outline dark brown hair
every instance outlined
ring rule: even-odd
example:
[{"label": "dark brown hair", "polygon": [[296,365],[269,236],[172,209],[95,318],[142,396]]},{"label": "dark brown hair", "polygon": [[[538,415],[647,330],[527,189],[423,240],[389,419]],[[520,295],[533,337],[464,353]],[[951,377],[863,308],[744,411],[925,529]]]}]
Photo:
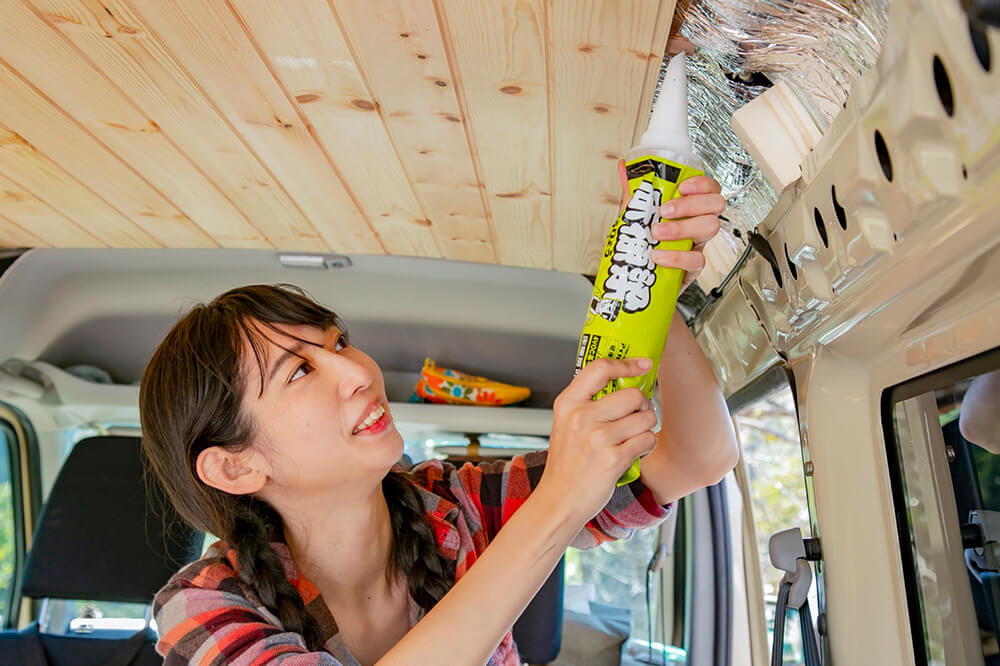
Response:
[{"label": "dark brown hair", "polygon": [[[140,412],[143,448],[150,467],[181,516],[196,528],[218,536],[237,552],[240,579],[255,590],[267,608],[279,618],[286,630],[302,634],[309,650],[323,649],[319,625],[305,610],[300,594],[286,578],[278,555],[270,545],[276,534],[281,534],[282,519],[276,510],[259,497],[231,495],[205,484],[198,477],[195,464],[200,452],[214,445],[238,452],[251,445],[257,426],[240,407],[248,378],[241,362],[248,342],[261,369],[267,352],[263,334],[257,324],[278,332],[276,325],[313,325],[325,330],[333,326],[348,335],[338,315],[312,300],[299,288],[289,285],[252,285],[228,291],[207,304],[198,304],[171,329],[147,365],[140,389]],[[390,566],[407,577],[410,594],[427,611],[443,596],[453,582],[454,568],[439,552],[419,495],[404,474],[392,470],[381,483],[390,512],[393,537]]]}]

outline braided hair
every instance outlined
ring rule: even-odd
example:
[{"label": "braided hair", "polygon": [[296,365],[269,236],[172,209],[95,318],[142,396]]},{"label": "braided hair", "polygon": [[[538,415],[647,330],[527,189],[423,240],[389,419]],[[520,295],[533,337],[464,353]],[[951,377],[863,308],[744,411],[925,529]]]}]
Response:
[{"label": "braided hair", "polygon": [[[279,555],[271,545],[284,522],[278,512],[261,498],[231,495],[201,482],[196,470],[197,457],[207,447],[218,446],[237,452],[252,445],[257,427],[240,406],[248,382],[241,364],[245,344],[249,344],[263,373],[263,344],[256,323],[275,330],[276,325],[311,325],[325,329],[335,326],[347,334],[339,317],[292,285],[254,285],[230,290],[209,303],[196,306],[174,326],[160,344],[147,367],[140,388],[140,417],[143,431],[142,442],[147,464],[181,516],[196,528],[218,536],[235,551],[241,581],[255,591],[267,609],[279,619],[284,629],[301,635],[308,650],[323,650],[322,631],[293,585],[287,579]],[[388,572],[405,574],[412,598],[428,611],[444,596],[454,580],[454,565],[441,555],[417,490],[403,473],[392,471],[381,481],[393,530]]]}]

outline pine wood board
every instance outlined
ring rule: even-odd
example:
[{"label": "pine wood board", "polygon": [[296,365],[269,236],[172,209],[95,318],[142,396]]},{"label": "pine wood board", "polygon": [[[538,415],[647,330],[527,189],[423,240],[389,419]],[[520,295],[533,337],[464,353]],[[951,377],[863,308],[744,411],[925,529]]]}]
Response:
[{"label": "pine wood board", "polygon": [[386,127],[419,201],[429,217],[426,223],[435,234],[446,257],[460,260],[496,262],[495,246],[482,186],[472,156],[458,86],[432,0],[372,0],[361,3],[350,0],[331,0],[330,4],[342,26],[357,65],[361,70],[385,120]]},{"label": "pine wood board", "polygon": [[[345,186],[333,162],[316,141],[310,127],[272,73],[257,47],[228,4],[220,0],[200,2],[165,2],[161,0],[128,0],[128,4],[143,18],[148,29],[160,39],[188,72],[198,80],[204,91],[272,172],[304,212],[323,240],[313,249],[346,252],[381,253],[390,248],[383,245],[370,220],[366,219],[353,195]],[[279,60],[294,66],[304,65],[292,58]],[[399,250],[419,254],[416,248],[409,246]]]},{"label": "pine wood board", "polygon": [[233,7],[269,60],[272,70],[297,107],[298,112],[311,126],[319,143],[337,166],[337,170],[390,251],[423,256],[441,256],[440,246],[426,224],[427,216],[417,201],[370,93],[357,68],[334,15],[325,0],[300,0],[293,8],[266,0],[232,0]]},{"label": "pine wood board", "polygon": [[495,227],[498,261],[503,264],[542,268],[552,268],[552,212],[548,107],[548,72],[546,60],[546,21],[544,0],[507,0],[485,3],[475,0],[449,0],[439,5],[464,93],[467,125],[471,134]]},{"label": "pine wood board", "polygon": [[131,99],[115,86],[66,40],[25,4],[8,2],[0,14],[0,57],[51,101],[65,111],[90,133],[137,170],[178,208],[222,244],[240,246],[245,238],[260,236],[233,204],[198,168],[197,164],[183,154],[155,122],[135,106]]},{"label": "pine wood board", "polygon": [[[70,175],[57,164],[37,150],[22,137],[0,123],[0,175],[5,175],[43,201],[66,219],[71,220],[108,246],[117,247],[161,247],[160,243],[104,200]],[[60,235],[54,239],[54,245],[68,243],[68,237]]]}]

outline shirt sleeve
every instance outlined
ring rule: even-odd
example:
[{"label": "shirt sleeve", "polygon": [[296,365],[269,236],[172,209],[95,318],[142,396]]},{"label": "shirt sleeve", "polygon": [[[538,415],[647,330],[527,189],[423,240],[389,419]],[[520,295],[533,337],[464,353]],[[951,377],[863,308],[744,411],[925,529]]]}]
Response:
[{"label": "shirt sleeve", "polygon": [[229,568],[216,560],[199,560],[179,572],[156,594],[153,609],[159,635],[156,649],[164,658],[165,666],[224,664],[235,666],[343,666],[329,652],[309,652],[301,635],[283,630],[277,619],[266,609],[255,606],[242,592],[238,580]]},{"label": "shirt sleeve", "polygon": [[[547,458],[547,451],[537,451],[505,461],[488,462],[475,465],[468,463],[456,470],[453,466],[434,461],[440,480],[432,490],[442,491],[441,483],[446,482],[451,495],[456,498],[468,517],[477,518],[488,540],[492,540],[506,522],[527,499],[540,482]],[[637,480],[629,484],[617,487],[607,505],[583,527],[571,543],[575,548],[588,549],[608,541],[630,538],[635,530],[654,526],[665,520],[672,510],[672,505],[662,506],[656,503],[650,490]]]}]

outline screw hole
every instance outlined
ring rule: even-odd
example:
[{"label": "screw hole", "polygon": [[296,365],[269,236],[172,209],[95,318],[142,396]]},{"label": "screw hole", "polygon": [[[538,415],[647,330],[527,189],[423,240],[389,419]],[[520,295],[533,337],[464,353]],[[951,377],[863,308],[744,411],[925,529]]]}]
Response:
[{"label": "screw hole", "polygon": [[795,265],[790,258],[788,250],[787,243],[784,246],[785,257],[788,267],[793,280],[797,280],[797,270]]},{"label": "screw hole", "polygon": [[953,92],[948,73],[939,56],[935,55],[933,61],[933,73],[935,84],[940,101],[948,117],[954,117],[954,103]]},{"label": "screw hole", "polygon": [[843,230],[847,231],[847,221],[845,209],[839,202],[836,192],[835,186],[831,186],[831,193],[833,206],[838,222]]},{"label": "screw hole", "polygon": [[827,232],[823,218],[818,208],[814,208],[814,218],[819,235],[825,248],[829,247]]},{"label": "screw hole", "polygon": [[876,130],[874,137],[875,147],[877,155],[882,171],[889,182],[893,181],[893,170],[891,160],[886,143],[880,131]]},{"label": "screw hole", "polygon": [[978,25],[969,18],[969,29],[972,45],[977,59],[985,71],[989,72],[991,69],[991,52],[987,35],[982,25]]}]

